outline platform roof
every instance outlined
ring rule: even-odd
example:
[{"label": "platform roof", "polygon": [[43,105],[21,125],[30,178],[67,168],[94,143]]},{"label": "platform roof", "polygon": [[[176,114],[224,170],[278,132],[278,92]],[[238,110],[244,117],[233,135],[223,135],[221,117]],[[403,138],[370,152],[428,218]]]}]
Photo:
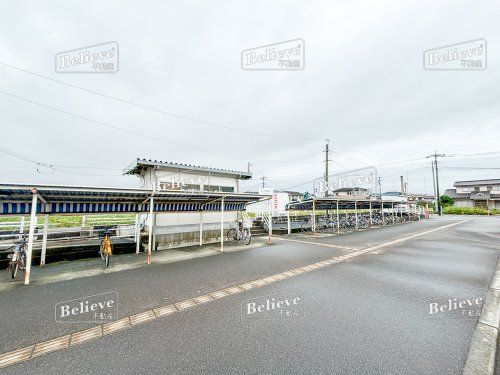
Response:
[{"label": "platform roof", "polygon": [[132,163],[123,170],[123,174],[140,174],[141,171],[155,167],[169,170],[173,170],[181,172],[195,172],[217,176],[223,176],[247,180],[252,178],[252,174],[248,172],[224,169],[202,166],[198,166],[186,164],[170,162],[139,158],[136,158]]},{"label": "platform roof", "polygon": [[147,189],[97,187],[84,187],[34,184],[0,184],[0,214],[27,214],[31,212],[31,205],[33,194],[37,193],[39,197],[36,213],[63,214],[96,213],[132,213],[149,212],[149,198],[153,195],[154,212],[216,211],[221,210],[221,200],[224,196],[224,209],[228,211],[244,210],[246,204],[264,199],[269,199],[271,196],[244,193],[202,192],[168,191],[155,192]]},{"label": "platform roof", "polygon": [[314,201],[315,209],[319,210],[336,209],[338,201],[338,205],[339,209],[353,209],[356,207],[359,209],[378,209],[382,207],[387,208],[392,207],[392,205],[405,204],[405,202],[393,200],[362,199],[358,199],[338,197],[324,197],[322,198],[312,198],[298,202],[290,202],[286,207],[287,210],[312,210]]}]

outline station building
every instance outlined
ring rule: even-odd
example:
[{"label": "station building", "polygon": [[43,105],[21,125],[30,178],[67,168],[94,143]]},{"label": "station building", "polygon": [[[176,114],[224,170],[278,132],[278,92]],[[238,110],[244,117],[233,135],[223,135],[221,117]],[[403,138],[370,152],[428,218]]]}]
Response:
[{"label": "station building", "polygon": [[[217,193],[240,194],[240,180],[247,180],[252,178],[252,173],[239,171],[152,160],[137,158],[129,166],[124,169],[123,174],[138,176],[141,189],[150,190],[157,192],[173,191],[197,193]],[[154,214],[155,230],[155,240],[156,248],[160,250],[170,248],[197,244],[199,240],[200,219],[203,226],[203,243],[208,243],[220,241],[221,216],[219,212],[205,212],[201,215],[199,211],[181,211],[158,213]],[[238,211],[229,211],[224,214],[224,227],[229,228],[230,224],[237,219]],[[141,221],[145,227],[149,224],[148,215],[141,215]]]}]

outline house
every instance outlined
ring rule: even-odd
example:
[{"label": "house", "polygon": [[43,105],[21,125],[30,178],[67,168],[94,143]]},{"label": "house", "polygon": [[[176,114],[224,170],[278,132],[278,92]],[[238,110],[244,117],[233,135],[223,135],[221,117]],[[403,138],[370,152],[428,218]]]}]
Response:
[{"label": "house", "polygon": [[500,179],[485,179],[483,180],[478,180],[458,181],[454,182],[454,189],[448,189],[443,193],[454,199],[454,206],[459,207],[480,207],[490,209],[500,209]]},{"label": "house", "polygon": [[[150,189],[157,192],[166,191],[178,191],[184,193],[223,193],[244,195],[240,194],[239,181],[251,179],[252,175],[247,172],[206,167],[137,158],[128,167],[124,169],[123,174],[139,176],[141,189]],[[159,249],[186,246],[198,243],[200,222],[202,219],[203,231],[203,243],[215,242],[220,238],[221,212],[205,211],[201,220],[199,211],[177,211],[177,212],[157,213],[155,217],[155,239]],[[224,215],[224,228],[229,227],[230,223],[237,219],[237,210],[226,209]],[[147,225],[146,215],[142,215],[143,222]]]},{"label": "house", "polygon": [[369,197],[370,193],[369,189],[358,187],[350,187],[346,188],[340,188],[332,191],[332,195],[330,196],[336,197],[351,198],[366,199]]}]

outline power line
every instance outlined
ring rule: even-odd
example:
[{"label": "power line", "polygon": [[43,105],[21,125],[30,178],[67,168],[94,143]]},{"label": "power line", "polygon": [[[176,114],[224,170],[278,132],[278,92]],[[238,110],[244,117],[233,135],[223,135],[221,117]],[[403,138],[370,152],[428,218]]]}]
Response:
[{"label": "power line", "polygon": [[[3,152],[11,156],[21,160],[35,165],[38,167],[42,167],[51,169],[53,171],[59,171],[65,173],[82,175],[89,176],[110,176],[108,175],[99,175],[74,172],[63,170],[66,169],[70,169],[74,168],[83,169],[94,169],[121,170],[119,169],[99,167],[91,167],[69,166],[64,166],[56,164],[48,163],[37,161],[28,157],[3,147],[0,147],[0,152]],[[37,173],[44,173],[39,171],[37,167]]]},{"label": "power line", "polygon": [[193,150],[228,157],[247,160],[254,160],[262,162],[277,163],[286,163],[291,161],[270,161],[243,156],[218,152],[205,149],[193,146],[186,145],[161,138],[154,137],[135,131],[122,128],[118,126],[76,114],[45,104],[29,99],[4,91],[0,90],[0,93],[11,97],[55,111],[76,118],[125,133],[144,138]]},{"label": "power line", "polygon": [[311,138],[282,136],[278,135],[258,132],[245,129],[241,129],[202,120],[191,117],[178,114],[168,111],[137,103],[105,94],[89,89],[62,81],[37,73],[20,68],[6,63],[0,62],[0,65],[54,82],[76,89],[83,91],[106,98],[112,100],[139,108],[151,111],[183,120],[196,123],[200,125],[204,125],[225,130],[264,137],[276,138],[299,141],[321,141],[324,139],[318,138]]}]

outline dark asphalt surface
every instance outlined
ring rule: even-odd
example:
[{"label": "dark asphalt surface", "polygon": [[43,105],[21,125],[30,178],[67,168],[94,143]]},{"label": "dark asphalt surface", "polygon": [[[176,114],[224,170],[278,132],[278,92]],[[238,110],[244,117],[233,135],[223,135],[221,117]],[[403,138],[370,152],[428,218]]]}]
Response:
[{"label": "dark asphalt surface", "polygon": [[[427,314],[428,301],[443,296],[452,297],[462,295],[465,290],[478,290],[487,287],[499,254],[500,218],[474,218],[468,222],[385,248],[376,254],[369,254],[200,306],[129,329],[86,344],[50,354],[0,371],[7,374],[45,374],[62,373],[83,374],[140,374],[145,373],[198,374],[461,374],[476,319],[431,318]],[[277,240],[273,246],[170,264],[147,267],[94,277],[27,287],[0,293],[1,353],[86,327],[82,325],[67,325],[54,322],[54,305],[59,302],[112,290],[118,291],[121,317],[275,273],[343,254],[345,250]],[[290,290],[298,291],[303,299],[301,319],[242,320],[240,303],[246,299]],[[463,218],[443,218],[333,237],[307,240],[362,248],[458,221]]]}]

